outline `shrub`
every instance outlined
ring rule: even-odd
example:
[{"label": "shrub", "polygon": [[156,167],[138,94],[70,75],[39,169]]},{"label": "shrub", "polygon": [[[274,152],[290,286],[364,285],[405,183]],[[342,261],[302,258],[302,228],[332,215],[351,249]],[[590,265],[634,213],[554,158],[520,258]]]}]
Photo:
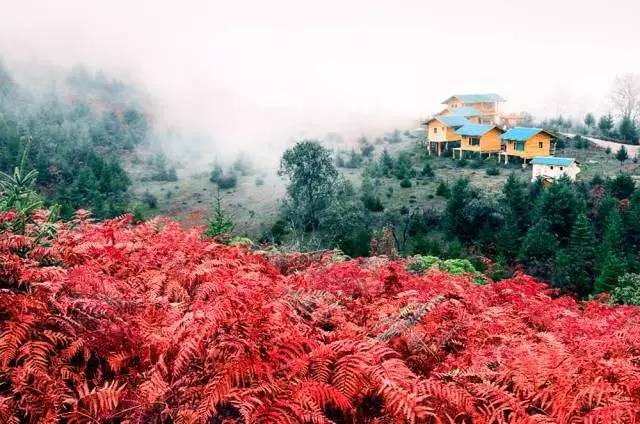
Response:
[{"label": "shrub", "polygon": [[463,167],[467,166],[468,162],[468,160],[464,158],[463,158],[455,161],[456,166],[459,167]]},{"label": "shrub", "polygon": [[496,176],[500,174],[500,168],[494,165],[489,167],[485,171],[488,176]]},{"label": "shrub", "polygon": [[483,160],[480,158],[476,158],[471,161],[470,166],[473,169],[478,169],[482,167],[483,165]]},{"label": "shrub", "polygon": [[620,146],[616,154],[616,159],[617,159],[621,162],[623,162],[627,160],[629,156],[625,146]]},{"label": "shrub", "polygon": [[400,187],[405,188],[410,188],[412,185],[411,180],[407,177],[406,177],[402,179],[400,183]]},{"label": "shrub", "polygon": [[435,174],[432,168],[429,163],[425,163],[421,172],[421,175],[425,177],[429,177],[430,178],[435,176]]},{"label": "shrub", "polygon": [[448,185],[444,180],[440,180],[440,181],[436,189],[436,195],[441,197],[448,198],[450,193],[450,190]]},{"label": "shrub", "polygon": [[221,189],[228,189],[233,188],[236,186],[237,182],[237,177],[234,172],[220,176],[217,180],[218,187]]},{"label": "shrub", "polygon": [[263,178],[259,177],[257,177],[255,181],[255,185],[257,186],[261,186],[265,183],[264,182]]},{"label": "shrub", "polygon": [[216,164],[210,174],[209,180],[213,183],[217,183],[219,178],[223,176],[223,168],[217,165]]},{"label": "shrub", "polygon": [[384,210],[384,206],[379,198],[379,197],[372,195],[365,195],[362,200],[364,205],[367,210],[374,212],[380,212]]},{"label": "shrub", "polygon": [[613,289],[611,293],[611,298],[614,303],[633,305],[640,306],[640,274],[627,273],[618,279],[618,286]]},{"label": "shrub", "polygon": [[147,191],[146,190],[142,197],[143,202],[151,209],[156,209],[157,207],[157,197]]}]

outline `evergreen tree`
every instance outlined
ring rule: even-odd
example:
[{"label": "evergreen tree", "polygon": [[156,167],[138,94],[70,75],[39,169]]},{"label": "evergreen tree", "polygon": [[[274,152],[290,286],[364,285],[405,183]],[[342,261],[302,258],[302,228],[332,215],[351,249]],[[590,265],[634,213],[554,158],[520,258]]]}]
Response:
[{"label": "evergreen tree", "polygon": [[627,160],[629,156],[628,157],[628,153],[625,147],[624,146],[620,146],[619,150],[616,153],[616,159],[617,159],[621,162],[623,162]]},{"label": "evergreen tree", "polygon": [[593,282],[593,273],[595,257],[595,241],[592,228],[588,220],[584,214],[580,214],[575,221],[570,238],[568,248],[560,251],[556,257],[556,265],[554,279],[554,285],[565,290],[573,292],[581,296],[588,294],[592,290]]},{"label": "evergreen tree", "polygon": [[619,127],[619,133],[623,140],[631,141],[635,141],[638,136],[638,130],[635,123],[632,118],[628,116],[624,116],[621,121]]},{"label": "evergreen tree", "polygon": [[544,191],[538,200],[533,222],[539,219],[546,219],[550,224],[549,230],[554,233],[563,244],[567,241],[572,229],[573,224],[576,218],[584,207],[575,190],[571,182],[566,178],[560,178]]},{"label": "evergreen tree", "polygon": [[382,170],[382,171],[385,176],[389,176],[394,168],[394,161],[386,149],[385,149],[382,154],[381,158],[380,159],[380,163]]},{"label": "evergreen tree", "polygon": [[542,219],[530,228],[523,240],[518,257],[519,262],[525,265],[528,273],[535,276],[543,279],[550,280],[552,274],[554,257],[558,246],[558,240],[554,234],[549,230],[549,223],[546,219]]},{"label": "evergreen tree", "polygon": [[528,225],[530,212],[530,203],[527,198],[527,194],[525,190],[525,185],[518,180],[516,176],[512,173],[508,177],[502,190],[505,202],[505,205],[510,214],[511,219],[515,220],[518,231],[517,237],[519,238],[524,232]]},{"label": "evergreen tree", "polygon": [[611,114],[606,114],[608,115],[603,115],[600,119],[598,123],[598,127],[601,132],[604,136],[609,135],[609,134],[614,125],[613,116],[612,118]]},{"label": "evergreen tree", "polygon": [[591,113],[587,113],[585,116],[584,121],[585,125],[589,128],[590,128],[594,127],[596,122],[595,119],[594,115]]},{"label": "evergreen tree", "polygon": [[629,205],[624,214],[623,219],[627,243],[631,251],[640,251],[640,190],[636,190],[629,198]]},{"label": "evergreen tree", "polygon": [[499,255],[511,262],[516,259],[521,241],[522,230],[518,224],[521,220],[510,208],[505,213],[505,217],[504,222],[496,237],[496,250]]},{"label": "evergreen tree", "polygon": [[624,258],[622,220],[617,208],[611,211],[607,217],[605,227],[605,231],[602,239],[600,256],[601,260],[599,267],[599,274],[595,284],[595,293],[609,292],[616,286],[618,278],[624,274],[626,270],[626,262]]},{"label": "evergreen tree", "polygon": [[235,226],[230,216],[226,214],[221,205],[221,196],[219,190],[218,191],[212,217],[208,220],[206,229],[203,234],[204,236],[212,238],[221,237],[221,236],[230,235]]}]

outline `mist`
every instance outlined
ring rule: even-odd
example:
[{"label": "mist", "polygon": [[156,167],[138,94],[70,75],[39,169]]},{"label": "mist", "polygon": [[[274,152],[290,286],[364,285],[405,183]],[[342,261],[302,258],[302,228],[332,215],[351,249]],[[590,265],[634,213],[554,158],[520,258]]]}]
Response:
[{"label": "mist", "polygon": [[558,115],[581,116],[588,111],[603,113],[609,109],[605,96],[616,75],[640,70],[640,49],[637,44],[637,18],[640,14],[640,4],[634,0],[594,1],[561,1],[515,2],[491,0],[483,2],[365,1],[304,2],[285,0],[266,2],[185,1],[181,2],[126,1],[90,2],[67,0],[47,3],[29,0],[4,4],[0,37],[0,58],[22,78],[38,79],[38,68],[70,69],[77,63],[138,86],[148,96],[156,124],[174,135],[164,139],[168,154],[185,154],[202,158],[230,157],[240,151],[250,152],[257,161],[274,163],[284,147],[302,137],[321,138],[332,131],[342,134],[348,142],[363,134],[375,136],[394,128],[413,129],[426,116],[437,111],[441,101],[453,93],[497,92],[507,99],[505,111],[531,113],[540,118]]}]

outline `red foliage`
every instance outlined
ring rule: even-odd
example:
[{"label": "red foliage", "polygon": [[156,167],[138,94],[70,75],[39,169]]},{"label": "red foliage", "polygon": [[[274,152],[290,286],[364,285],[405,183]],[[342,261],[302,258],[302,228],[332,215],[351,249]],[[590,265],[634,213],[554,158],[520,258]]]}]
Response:
[{"label": "red foliage", "polygon": [[640,308],[615,307],[558,296],[526,275],[485,286],[473,285],[469,278],[435,272],[416,277],[405,272],[403,263],[376,258],[331,264],[326,256],[302,268],[298,262],[285,276],[263,256],[201,239],[197,230],[184,231],[171,221],[157,220],[133,227],[127,217],[94,225],[83,219],[62,226],[50,247],[35,246],[34,237],[0,233],[0,422],[68,422],[353,423],[434,422],[455,423],[590,423],[635,422],[640,415]]}]

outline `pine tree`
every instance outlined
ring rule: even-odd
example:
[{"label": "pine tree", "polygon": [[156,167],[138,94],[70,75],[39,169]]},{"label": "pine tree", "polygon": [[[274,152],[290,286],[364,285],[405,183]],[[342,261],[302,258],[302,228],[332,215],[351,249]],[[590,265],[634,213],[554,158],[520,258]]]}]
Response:
[{"label": "pine tree", "polygon": [[595,257],[595,241],[592,228],[588,220],[584,214],[580,214],[575,221],[569,241],[569,245],[567,249],[559,251],[556,258],[554,281],[555,286],[575,293],[579,295],[586,295],[592,290],[593,282],[593,272]]},{"label": "pine tree", "polygon": [[590,128],[594,127],[596,122],[595,123],[595,118],[593,114],[591,113],[587,113],[585,116],[584,121],[585,125]]},{"label": "pine tree", "polygon": [[558,240],[554,234],[549,230],[550,226],[548,220],[542,219],[528,231],[522,243],[518,257],[518,260],[526,266],[529,273],[540,278],[546,279],[550,279],[552,273],[553,263],[553,259],[558,246]]},{"label": "pine tree", "polygon": [[525,185],[519,181],[512,172],[507,179],[503,188],[502,192],[504,196],[506,207],[511,214],[510,218],[515,220],[518,231],[517,237],[522,235],[528,224],[530,212],[529,204],[525,190]]},{"label": "pine tree", "polygon": [[546,190],[543,193],[538,200],[535,215],[532,221],[534,222],[538,219],[546,219],[550,224],[550,231],[554,233],[563,245],[568,240],[574,221],[583,208],[583,206],[571,182],[565,178],[561,178],[554,183]]},{"label": "pine tree", "polygon": [[616,159],[617,159],[621,162],[623,162],[627,160],[629,156],[628,157],[628,153],[625,147],[624,146],[620,146],[619,150],[616,153]]},{"label": "pine tree", "polygon": [[595,284],[595,293],[609,292],[616,286],[618,278],[626,272],[626,263],[624,258],[623,243],[623,233],[621,216],[617,208],[611,211],[608,216],[606,221],[604,234],[602,239],[600,256],[601,262],[599,265],[599,274]]},{"label": "pine tree", "polygon": [[233,230],[235,226],[232,219],[226,214],[221,205],[221,198],[219,190],[216,196],[216,202],[214,208],[213,215],[207,223],[207,227],[203,235],[207,237],[214,238],[224,236],[228,236]]}]

